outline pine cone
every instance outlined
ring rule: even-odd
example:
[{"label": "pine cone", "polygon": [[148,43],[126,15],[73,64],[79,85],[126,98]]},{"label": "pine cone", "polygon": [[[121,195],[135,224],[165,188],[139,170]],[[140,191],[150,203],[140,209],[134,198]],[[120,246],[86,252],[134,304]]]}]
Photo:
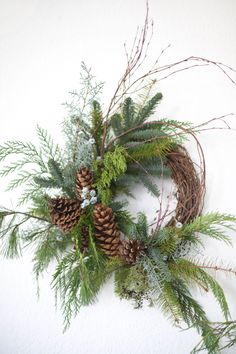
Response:
[{"label": "pine cone", "polygon": [[80,252],[82,253],[86,253],[88,251],[89,243],[89,231],[88,226],[84,226],[86,225],[82,226],[81,231],[82,235],[80,247]]},{"label": "pine cone", "polygon": [[97,204],[94,208],[94,223],[95,231],[94,235],[96,238],[100,247],[109,258],[119,256],[120,237],[120,233],[118,230],[114,215],[113,214],[112,209],[106,206],[101,204]]},{"label": "pine cone", "polygon": [[64,197],[59,197],[57,198],[51,199],[49,203],[49,209],[52,221],[52,223],[58,226],[65,233],[70,231],[77,223],[78,222],[81,215],[81,208],[80,203],[78,200],[66,198]]},{"label": "pine cone", "polygon": [[138,240],[122,240],[119,250],[120,254],[120,256],[125,262],[129,264],[133,264],[137,263],[137,262],[142,255],[144,255],[147,248],[144,244],[144,243]]},{"label": "pine cone", "polygon": [[81,198],[82,189],[86,186],[89,190],[90,189],[93,182],[93,179],[91,170],[87,167],[83,167],[77,172],[76,177],[76,193],[79,199]]}]

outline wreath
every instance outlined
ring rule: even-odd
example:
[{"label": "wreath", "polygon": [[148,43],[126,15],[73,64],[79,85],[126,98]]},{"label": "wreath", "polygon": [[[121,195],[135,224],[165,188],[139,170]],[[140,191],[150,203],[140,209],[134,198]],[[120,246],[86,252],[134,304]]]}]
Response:
[{"label": "wreath", "polygon": [[[18,172],[8,187],[9,191],[24,184],[24,190],[19,200],[19,205],[27,204],[28,209],[19,211],[1,207],[0,214],[1,253],[10,258],[21,255],[22,247],[34,247],[34,271],[37,281],[52,261],[57,264],[51,284],[61,302],[66,330],[81,307],[93,303],[101,287],[108,278],[114,275],[115,291],[120,298],[133,301],[135,307],[139,308],[145,303],[159,306],[179,327],[183,322],[189,327],[195,327],[202,336],[202,340],[194,350],[206,349],[211,353],[219,352],[221,336],[231,335],[230,346],[235,340],[231,338],[236,324],[229,320],[229,307],[222,288],[213,276],[209,274],[208,269],[236,274],[232,267],[225,267],[194,257],[188,257],[193,249],[203,247],[202,240],[207,236],[227,243],[230,241],[226,231],[234,229],[236,217],[216,212],[202,215],[205,190],[205,168],[204,155],[197,136],[206,123],[199,126],[167,119],[151,119],[163,97],[161,93],[150,94],[154,81],[146,85],[141,98],[134,100],[125,85],[138,62],[136,52],[128,64],[131,69],[122,79],[105,115],[97,97],[103,84],[95,82],[90,70],[83,64],[82,86],[80,92],[72,92],[72,100],[67,105],[70,114],[64,120],[65,145],[56,145],[50,135],[40,127],[36,128],[40,143],[39,147],[30,142],[10,141],[0,146],[0,161],[6,160],[13,155],[18,157],[1,169],[1,176]],[[129,213],[128,202],[124,196],[132,197],[132,188],[135,183],[141,183],[154,197],[161,199],[155,221],[150,225],[147,217],[143,212],[134,217]],[[226,321],[216,326],[210,322],[204,309],[194,298],[191,292],[192,284],[205,291],[211,291],[217,301]],[[172,180],[174,187],[171,196],[176,198],[175,207],[171,209],[168,201],[164,207],[163,196],[163,179]],[[193,162],[184,145],[184,141],[193,137],[197,147],[199,162]],[[140,36],[147,35],[145,31]],[[158,187],[156,179],[160,182]]]}]

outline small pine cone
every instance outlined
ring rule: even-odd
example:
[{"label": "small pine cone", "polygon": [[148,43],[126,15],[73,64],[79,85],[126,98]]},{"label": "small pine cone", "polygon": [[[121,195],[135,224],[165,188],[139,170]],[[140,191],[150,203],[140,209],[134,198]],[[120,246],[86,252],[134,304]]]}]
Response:
[{"label": "small pine cone", "polygon": [[106,255],[110,258],[114,257],[119,256],[120,237],[120,233],[117,227],[113,213],[111,208],[101,204],[97,204],[94,208],[94,226],[95,230],[94,235],[97,240],[100,247]]},{"label": "small pine cone", "polygon": [[120,256],[125,262],[129,264],[133,264],[137,263],[137,262],[142,255],[144,255],[147,248],[144,244],[144,243],[138,240],[122,240],[119,250],[120,254]]},{"label": "small pine cone", "polygon": [[90,189],[93,182],[93,178],[91,170],[87,167],[83,167],[81,168],[80,168],[76,175],[76,193],[79,199],[80,198],[81,198],[82,189],[86,186],[89,190]]},{"label": "small pine cone", "polygon": [[49,205],[49,209],[52,221],[52,223],[58,226],[62,231],[66,233],[70,231],[78,222],[80,218],[81,214],[81,209],[80,202],[77,200],[67,198],[63,197],[57,197],[59,198],[54,198],[50,200]]},{"label": "small pine cone", "polygon": [[81,231],[82,235],[80,247],[80,252],[84,254],[87,253],[89,245],[89,231],[88,226],[84,226],[86,225],[82,226]]}]

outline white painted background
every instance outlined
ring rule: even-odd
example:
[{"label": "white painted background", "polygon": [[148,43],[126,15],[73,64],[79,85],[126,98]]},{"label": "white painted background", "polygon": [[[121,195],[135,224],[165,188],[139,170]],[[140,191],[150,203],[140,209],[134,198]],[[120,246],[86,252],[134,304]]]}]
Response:
[{"label": "white painted background", "polygon": [[[67,92],[77,88],[81,61],[92,67],[98,79],[107,82],[103,97],[107,103],[124,68],[125,60],[123,49],[124,40],[131,44],[137,26],[143,23],[146,3],[142,0],[86,0],[0,0],[0,140],[15,139],[35,139],[35,127],[37,123],[49,130],[54,136],[59,138],[60,127],[65,111],[61,103],[68,98]],[[54,306],[54,296],[49,287],[51,268],[41,283],[41,299],[37,302],[36,285],[32,279],[31,266],[31,254],[27,253],[22,259],[14,261],[0,260],[0,354],[187,354],[199,339],[195,331],[182,332],[172,326],[158,309],[133,310],[130,304],[115,297],[111,281],[104,287],[96,305],[83,309],[66,334],[62,334],[62,320],[60,311],[56,312]],[[150,11],[155,24],[150,59],[154,59],[167,44],[172,45],[162,61],[167,63],[190,55],[197,55],[218,60],[236,67],[236,0],[231,0],[150,0]],[[203,68],[183,73],[163,82],[159,87],[165,96],[158,112],[158,117],[168,117],[198,123],[216,116],[236,111],[236,88],[217,69]],[[207,165],[207,191],[205,211],[223,211],[236,214],[236,169],[235,164],[236,132],[213,131],[202,134],[201,139],[205,152]],[[208,255],[214,258],[221,257],[227,262],[236,264],[235,249],[228,249],[217,243],[208,242]],[[226,289],[232,310],[232,315],[236,319],[236,278],[216,276]],[[218,308],[210,295],[196,294],[214,320],[219,319],[217,314]],[[14,196],[3,193],[5,180],[0,183],[1,204],[14,204]],[[149,212],[150,218],[155,202],[146,198],[147,203],[132,208]],[[236,129],[235,117],[230,125]],[[236,348],[224,352],[234,354]],[[140,199],[149,197],[142,195]]]}]

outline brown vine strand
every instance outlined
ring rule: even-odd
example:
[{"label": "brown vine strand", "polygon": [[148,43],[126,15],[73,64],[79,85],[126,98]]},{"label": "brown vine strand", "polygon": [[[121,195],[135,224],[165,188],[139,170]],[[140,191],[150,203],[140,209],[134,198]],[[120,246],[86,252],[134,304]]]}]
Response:
[{"label": "brown vine strand", "polygon": [[174,226],[177,220],[183,224],[187,223],[191,221],[197,217],[201,213],[203,201],[203,191],[204,187],[201,182],[194,166],[193,162],[190,157],[186,149],[181,146],[177,147],[166,155],[167,161],[166,165],[170,168],[171,172],[171,176],[177,188],[176,196],[177,198],[177,205],[175,210],[175,214],[170,220],[166,226]]},{"label": "brown vine strand", "polygon": [[[165,51],[165,50],[170,47],[168,44],[167,48],[163,49],[151,68],[146,72],[139,75],[135,78],[134,74],[138,71],[147,57],[148,50],[151,42],[153,27],[153,21],[150,21],[149,16],[149,8],[148,1],[146,1],[146,13],[143,28],[142,26],[141,31],[136,34],[130,54],[129,55],[125,46],[125,52],[127,60],[127,64],[123,74],[118,82],[117,86],[109,104],[103,121],[105,125],[101,145],[101,155],[103,156],[105,149],[106,151],[105,145],[109,123],[109,118],[119,109],[123,99],[128,95],[136,93],[142,89],[147,88],[149,84],[143,84],[148,79],[155,83],[164,80],[177,73],[197,67],[207,66],[211,65],[221,71],[232,84],[236,85],[236,81],[232,76],[236,71],[233,67],[224,64],[224,63],[197,56],[190,56],[180,60],[161,66],[158,65],[159,60]],[[151,27],[151,34],[149,39],[149,33]]]}]

